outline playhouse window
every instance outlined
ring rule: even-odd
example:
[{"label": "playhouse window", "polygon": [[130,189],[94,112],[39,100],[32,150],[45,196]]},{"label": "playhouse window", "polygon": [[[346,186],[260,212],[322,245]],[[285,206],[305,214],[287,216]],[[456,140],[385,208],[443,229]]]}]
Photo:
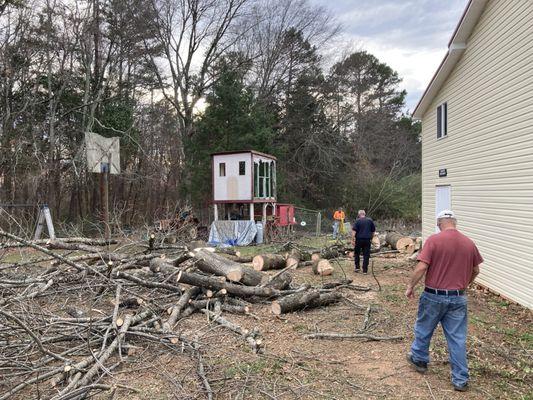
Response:
[{"label": "playhouse window", "polygon": [[220,163],[219,166],[219,176],[221,177],[225,177],[226,175],[226,167],[225,163]]},{"label": "playhouse window", "polygon": [[275,185],[274,181],[275,171],[274,163],[269,161],[267,162],[259,161],[258,163],[254,163],[254,198],[269,198],[274,197]]},{"label": "playhouse window", "polygon": [[239,164],[239,175],[243,176],[246,175],[246,162],[244,161],[240,161]]}]

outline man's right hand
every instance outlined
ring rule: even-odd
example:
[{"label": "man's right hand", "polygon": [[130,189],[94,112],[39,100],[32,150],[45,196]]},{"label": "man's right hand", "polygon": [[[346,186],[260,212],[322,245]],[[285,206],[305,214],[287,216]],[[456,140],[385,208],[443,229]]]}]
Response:
[{"label": "man's right hand", "polygon": [[414,299],[414,291],[412,287],[410,286],[408,286],[405,292],[405,296],[410,299]]}]

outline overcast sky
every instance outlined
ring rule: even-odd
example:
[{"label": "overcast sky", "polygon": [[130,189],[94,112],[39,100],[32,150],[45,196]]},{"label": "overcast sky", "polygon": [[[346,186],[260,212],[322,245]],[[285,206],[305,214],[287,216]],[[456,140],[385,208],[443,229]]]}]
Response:
[{"label": "overcast sky", "polygon": [[469,0],[309,0],[314,4],[322,6],[330,10],[342,25],[342,35],[337,39],[339,51],[348,51],[362,49],[371,53],[396,70],[403,79],[402,86],[408,93],[406,109],[412,111],[440,63],[446,52],[448,42]]}]

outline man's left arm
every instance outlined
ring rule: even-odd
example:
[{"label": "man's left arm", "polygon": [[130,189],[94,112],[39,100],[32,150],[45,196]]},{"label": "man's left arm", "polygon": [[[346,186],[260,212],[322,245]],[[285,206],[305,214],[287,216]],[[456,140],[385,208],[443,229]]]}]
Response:
[{"label": "man's left arm", "polygon": [[473,268],[472,274],[469,283],[469,285],[473,283],[475,279],[479,274],[480,273],[480,269],[479,265],[475,265]]},{"label": "man's left arm", "polygon": [[406,297],[410,298],[414,298],[414,289],[426,272],[429,266],[429,265],[424,262],[420,261],[419,261],[413,272],[412,276],[405,293]]}]

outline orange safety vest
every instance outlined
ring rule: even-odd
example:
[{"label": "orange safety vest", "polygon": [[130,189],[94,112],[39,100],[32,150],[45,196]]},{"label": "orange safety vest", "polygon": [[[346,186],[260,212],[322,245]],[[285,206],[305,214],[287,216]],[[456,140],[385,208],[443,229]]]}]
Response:
[{"label": "orange safety vest", "polygon": [[334,219],[337,220],[344,220],[345,218],[345,213],[342,211],[336,211],[334,214]]}]

